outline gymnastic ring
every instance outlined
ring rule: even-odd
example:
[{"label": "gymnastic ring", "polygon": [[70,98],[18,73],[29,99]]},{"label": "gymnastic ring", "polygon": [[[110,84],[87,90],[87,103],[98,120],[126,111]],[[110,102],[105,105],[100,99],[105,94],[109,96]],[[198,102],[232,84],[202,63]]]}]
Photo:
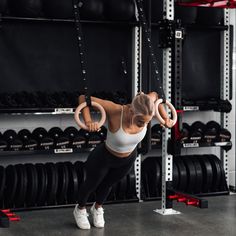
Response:
[{"label": "gymnastic ring", "polygon": [[[80,120],[79,114],[81,113],[81,110],[87,106],[87,103],[85,102],[81,103],[76,109],[74,115],[75,120],[79,127],[80,127],[85,130],[86,130],[90,129]],[[99,104],[95,102],[91,101],[91,105],[95,107],[99,110],[101,114],[101,118],[99,122],[98,121],[98,126],[99,128],[105,123],[106,119],[106,113],[103,107]]]},{"label": "gymnastic ring", "polygon": [[[155,103],[155,113],[156,117],[162,125],[165,125],[165,121],[164,120],[161,116],[159,112],[158,106],[162,103],[163,103],[163,99],[158,99]],[[170,102],[166,100],[165,104],[166,102],[166,104],[170,109],[172,113],[173,118],[172,121],[173,119],[173,123],[172,127],[176,124],[177,120],[177,113],[174,107]]]}]

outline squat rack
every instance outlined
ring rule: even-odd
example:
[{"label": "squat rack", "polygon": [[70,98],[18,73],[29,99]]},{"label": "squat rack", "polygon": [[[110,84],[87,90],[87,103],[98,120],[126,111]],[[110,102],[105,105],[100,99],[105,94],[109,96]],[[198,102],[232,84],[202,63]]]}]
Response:
[{"label": "squat rack", "polygon": [[[166,99],[172,102],[179,110],[181,106],[182,62],[181,60],[182,56],[182,48],[184,29],[177,25],[174,28],[174,39],[170,47],[163,48],[163,84],[164,92],[166,95]],[[172,187],[173,173],[173,155],[168,153],[168,140],[175,134],[169,129],[165,129],[162,135],[162,174],[161,209],[153,210],[156,212],[165,215],[179,214],[181,213],[172,209],[172,200],[167,200],[171,193],[167,189]],[[221,77],[221,83],[220,87],[221,95],[221,99],[230,99],[229,87],[230,79],[230,36],[229,13],[229,9],[224,9],[224,24],[227,29],[221,32],[222,44],[221,49],[223,56],[222,65],[223,73]],[[136,95],[142,84],[142,26],[135,26],[133,29],[133,49],[132,53],[133,57],[132,92],[132,96]],[[163,19],[171,22],[174,21],[174,0],[163,0]],[[138,198],[141,202],[141,164],[142,154],[139,154],[135,162],[136,186],[136,190]],[[221,149],[221,157],[226,177],[227,185],[229,185],[229,179],[228,156],[227,152]],[[227,129],[229,125],[229,114],[222,112],[220,113],[221,120],[221,125]],[[202,203],[207,207],[207,202]],[[137,20],[138,18],[138,14],[136,14]],[[173,87],[175,91],[172,91]]]}]

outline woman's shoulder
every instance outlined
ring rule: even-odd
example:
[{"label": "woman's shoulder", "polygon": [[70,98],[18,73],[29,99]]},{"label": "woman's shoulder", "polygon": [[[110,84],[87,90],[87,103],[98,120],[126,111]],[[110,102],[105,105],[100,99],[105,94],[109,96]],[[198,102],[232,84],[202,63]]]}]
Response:
[{"label": "woman's shoulder", "polygon": [[114,103],[112,108],[109,113],[110,113],[111,117],[112,116],[120,114],[123,108],[123,105],[115,103]]}]

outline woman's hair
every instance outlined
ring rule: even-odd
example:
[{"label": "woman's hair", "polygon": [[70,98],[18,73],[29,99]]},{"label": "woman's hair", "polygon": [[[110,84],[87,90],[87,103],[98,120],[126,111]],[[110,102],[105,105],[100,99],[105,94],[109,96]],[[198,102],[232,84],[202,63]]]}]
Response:
[{"label": "woman's hair", "polygon": [[152,116],[154,113],[154,111],[155,109],[153,100],[147,95],[145,94],[140,94],[136,96],[132,99],[131,107],[133,111],[135,116],[141,115],[148,115]]}]

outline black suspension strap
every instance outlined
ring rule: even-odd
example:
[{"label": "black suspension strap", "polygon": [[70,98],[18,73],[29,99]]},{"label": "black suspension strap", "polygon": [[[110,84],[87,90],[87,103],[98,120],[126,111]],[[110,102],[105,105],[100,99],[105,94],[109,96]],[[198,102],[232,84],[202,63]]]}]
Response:
[{"label": "black suspension strap", "polygon": [[142,0],[135,0],[139,16],[139,22],[141,23],[142,29],[144,33],[144,37],[147,43],[148,47],[149,55],[151,60],[152,66],[152,67],[154,70],[154,76],[157,81],[157,91],[159,98],[163,99],[163,102],[167,101],[166,100],[165,94],[163,88],[162,80],[159,73],[158,68],[156,56],[155,56],[151,41],[151,36],[150,32],[148,28],[147,22],[143,7]]},{"label": "black suspension strap", "polygon": [[82,79],[84,86],[84,90],[85,100],[87,104],[87,106],[91,107],[91,100],[89,91],[88,86],[87,79],[86,81],[87,73],[85,59],[85,49],[83,36],[82,29],[80,21],[80,14],[79,9],[82,5],[83,3],[78,0],[73,0],[74,17],[75,21],[76,30],[77,36],[79,53],[80,57],[80,62],[82,75]]}]

